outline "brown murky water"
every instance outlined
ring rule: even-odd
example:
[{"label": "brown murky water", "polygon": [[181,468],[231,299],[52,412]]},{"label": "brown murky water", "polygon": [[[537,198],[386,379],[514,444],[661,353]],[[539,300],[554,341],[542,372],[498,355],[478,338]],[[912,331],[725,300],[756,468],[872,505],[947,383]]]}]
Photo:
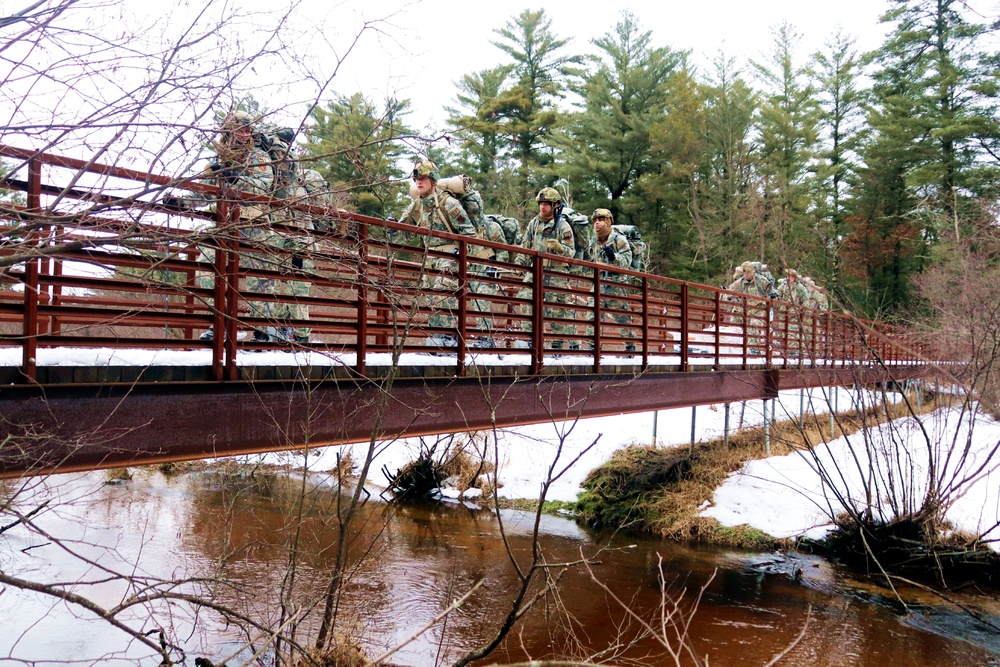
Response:
[{"label": "brown murky water", "polygon": [[[664,648],[648,638],[634,642],[640,622],[659,625],[662,596],[658,576],[661,559],[667,582],[666,596],[681,599],[681,610],[689,613],[706,583],[688,630],[693,649],[710,665],[762,665],[789,646],[806,626],[802,639],[779,664],[844,666],[967,665],[1000,664],[1000,637],[989,628],[924,596],[908,593],[913,611],[904,614],[880,591],[855,581],[825,560],[693,549],[656,541],[588,532],[569,519],[547,516],[542,521],[542,549],[547,563],[574,562],[585,556],[599,561],[593,573],[611,592],[599,588],[583,568],[570,569],[561,582],[559,597],[541,601],[513,636],[486,664],[570,654],[580,656],[618,646],[621,652],[610,664],[673,665]],[[222,577],[232,585],[213,585],[213,598],[253,617],[275,620],[281,582],[288,580],[289,545],[298,538],[299,565],[289,602],[304,612],[303,635],[308,635],[331,566],[336,536],[331,508],[338,495],[328,487],[310,488],[301,507],[292,501],[300,485],[294,480],[273,479],[263,485],[199,474],[167,479],[157,474],[141,474],[123,486],[104,486],[98,474],[58,478],[60,499],[77,498],[47,519],[47,530],[59,530],[116,550],[88,549],[119,564],[138,553],[142,572],[166,576]],[[353,571],[341,615],[342,626],[361,634],[373,655],[407,639],[481,579],[483,586],[463,607],[397,652],[390,661],[403,665],[446,665],[490,636],[506,609],[517,580],[500,536],[500,524],[490,512],[455,504],[387,505],[374,498],[365,506],[351,552],[363,564]],[[88,659],[115,650],[123,665],[138,649],[78,614],[17,591],[0,594],[0,655],[36,659]],[[247,638],[206,614],[195,620],[176,613],[172,620],[188,651],[188,665],[196,654],[220,660]],[[66,578],[82,568],[48,546],[20,553],[20,538],[8,536],[4,571],[40,577],[50,568]],[[504,512],[504,527],[518,561],[528,562],[532,514]],[[964,596],[963,601],[998,619],[1000,606],[987,597]],[[632,619],[612,597],[612,592],[637,614]],[[673,625],[667,632],[672,647],[677,646]],[[121,591],[103,591],[109,601]],[[802,569],[798,583],[791,575]]]}]

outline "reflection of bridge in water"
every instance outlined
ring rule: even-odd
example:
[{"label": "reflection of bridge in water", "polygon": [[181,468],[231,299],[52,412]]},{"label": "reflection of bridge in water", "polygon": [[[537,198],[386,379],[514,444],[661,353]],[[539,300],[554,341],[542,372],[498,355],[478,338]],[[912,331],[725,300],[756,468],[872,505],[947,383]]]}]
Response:
[{"label": "reflection of bridge in water", "polygon": [[[0,415],[0,476],[40,470],[70,470],[294,448],[544,421],[772,397],[781,389],[901,380],[924,373],[927,363],[909,332],[831,312],[754,299],[715,288],[573,260],[555,264],[550,254],[527,252],[527,267],[489,257],[501,244],[446,234],[447,252],[420,249],[423,230],[345,212],[223,191],[211,186],[0,146],[0,155],[22,161],[5,183],[27,194],[27,206],[3,209],[0,248]],[[248,237],[245,210],[263,202],[287,220],[311,219],[318,228],[307,235],[293,224],[270,224],[273,234]],[[280,328],[309,329],[309,342],[262,342],[247,333]],[[167,191],[215,200],[201,210],[180,210],[162,203]],[[453,334],[455,346],[441,349],[429,340]],[[214,340],[198,339],[211,326]]]}]

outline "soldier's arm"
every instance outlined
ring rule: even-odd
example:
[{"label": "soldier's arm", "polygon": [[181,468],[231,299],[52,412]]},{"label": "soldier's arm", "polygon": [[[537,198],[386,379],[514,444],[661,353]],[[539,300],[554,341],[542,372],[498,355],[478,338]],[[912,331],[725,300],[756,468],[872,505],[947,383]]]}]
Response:
[{"label": "soldier's arm", "polygon": [[572,229],[567,221],[560,219],[557,231],[556,238],[560,241],[561,250],[555,253],[565,257],[573,257],[576,251],[575,246],[574,237]]},{"label": "soldier's arm", "polygon": [[398,219],[399,222],[405,224],[418,225],[418,217],[415,210],[419,204],[417,200],[412,200],[409,205]]},{"label": "soldier's arm", "polygon": [[630,269],[632,263],[633,255],[631,246],[626,238],[620,234],[616,236],[614,248],[615,252],[614,265],[620,268]]},{"label": "soldier's arm", "polygon": [[[500,225],[496,223],[487,223],[487,238],[491,241],[501,243],[506,243],[506,238]],[[495,260],[503,262],[509,262],[509,251],[503,248],[497,248],[495,255]]]},{"label": "soldier's arm", "polygon": [[[535,250],[531,246],[531,242],[534,237],[535,233],[534,219],[526,225],[523,233],[520,246],[529,250]],[[519,253],[515,260],[515,264],[521,266],[530,266],[531,262],[531,256],[524,253]]]}]

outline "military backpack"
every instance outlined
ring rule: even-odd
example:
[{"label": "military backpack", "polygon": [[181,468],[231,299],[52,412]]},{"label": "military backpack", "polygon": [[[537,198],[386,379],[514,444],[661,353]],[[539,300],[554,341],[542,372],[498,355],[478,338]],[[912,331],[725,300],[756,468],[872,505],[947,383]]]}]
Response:
[{"label": "military backpack", "polygon": [[594,234],[593,226],[587,216],[577,212],[569,206],[563,205],[558,215],[568,222],[573,232],[575,251],[574,258],[590,261],[594,259],[590,251],[590,247]]},{"label": "military backpack", "polygon": [[648,268],[648,246],[641,238],[641,234],[637,226],[633,225],[613,225],[612,228],[623,235],[628,241],[631,247],[632,255],[631,270],[639,272],[646,273]]}]

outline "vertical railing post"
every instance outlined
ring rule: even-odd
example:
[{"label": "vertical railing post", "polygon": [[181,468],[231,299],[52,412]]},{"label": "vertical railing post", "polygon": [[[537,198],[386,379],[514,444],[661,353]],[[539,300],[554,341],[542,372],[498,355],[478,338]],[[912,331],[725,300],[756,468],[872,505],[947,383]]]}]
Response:
[{"label": "vertical railing post", "polygon": [[723,325],[722,302],[722,293],[719,291],[715,291],[714,315],[715,319],[714,335],[715,363],[715,370],[721,369],[721,330]]},{"label": "vertical railing post", "polygon": [[223,322],[225,331],[224,344],[224,378],[229,381],[238,379],[236,363],[238,322],[239,318],[240,289],[242,241],[239,225],[241,217],[240,205],[236,203],[229,207],[226,217],[226,233],[228,237],[224,278],[224,293],[223,304],[225,309]]},{"label": "vertical railing post", "polygon": [[532,331],[531,373],[535,375],[540,374],[544,364],[544,264],[543,257],[539,254],[534,254],[532,258]]},{"label": "vertical railing post", "polygon": [[592,289],[594,294],[592,315],[594,324],[593,331],[593,338],[592,342],[594,351],[592,371],[596,374],[600,372],[602,351],[601,341],[603,332],[602,329],[602,307],[600,295],[602,286],[600,269],[593,269]]},{"label": "vertical railing post", "polygon": [[[30,383],[35,383],[37,379],[38,296],[39,284],[39,271],[42,258],[29,256],[25,262],[23,315],[22,320],[22,357],[21,372],[25,380]],[[37,156],[28,159],[28,184],[27,201],[28,223],[36,225],[36,229],[29,234],[25,246],[30,252],[41,243],[44,237],[37,229],[41,211],[41,163]]]},{"label": "vertical railing post", "polygon": [[[652,325],[652,319],[650,315],[650,290],[649,279],[646,275],[641,278],[641,307],[640,320],[642,336],[642,355],[641,362],[643,370],[648,370],[649,364],[650,336],[650,329]],[[666,319],[660,320],[666,328]]]},{"label": "vertical railing post", "polygon": [[765,348],[764,352],[765,356],[765,366],[769,368],[772,367],[773,353],[772,311],[773,302],[769,299],[763,303],[764,312],[762,316],[765,334]]},{"label": "vertical railing post", "polygon": [[225,314],[226,290],[225,281],[227,273],[228,254],[227,243],[225,239],[223,230],[228,219],[229,210],[229,203],[221,200],[217,202],[215,218],[216,238],[213,266],[213,322],[211,326],[213,330],[212,349],[212,378],[220,383],[224,378],[224,340],[227,330],[225,326]]},{"label": "vertical railing post", "polygon": [[[183,304],[183,312],[187,315],[193,314],[195,307],[195,295],[194,290],[198,287],[197,282],[197,275],[194,268],[187,268],[184,270],[185,282],[185,294]],[[198,261],[198,253],[197,249],[191,248],[186,248],[178,253],[178,257],[184,256],[188,264],[192,264]],[[182,328],[182,335],[185,340],[191,340],[194,334],[194,329],[190,326],[186,326]]]},{"label": "vertical railing post", "polygon": [[748,316],[749,304],[749,299],[744,295],[741,296],[742,308],[742,370],[748,370],[749,338]]},{"label": "vertical railing post", "polygon": [[[357,289],[357,311],[356,318],[357,326],[354,347],[356,354],[356,373],[363,378],[367,372],[366,364],[367,350],[369,299],[369,283],[370,273],[368,263],[368,252],[369,230],[368,225],[358,225],[358,272],[356,281]],[[408,326],[404,328],[404,333],[408,328]]]},{"label": "vertical railing post", "polygon": [[689,286],[687,282],[681,284],[681,313],[680,324],[681,328],[680,335],[680,370],[686,373],[689,369],[689,349],[690,345],[689,326]]},{"label": "vertical railing post", "polygon": [[458,309],[456,325],[457,342],[456,369],[456,376],[465,376],[465,361],[467,345],[466,336],[468,325],[467,319],[468,315],[468,300],[471,289],[468,279],[468,241],[461,240],[458,247],[458,268],[457,303]]}]

